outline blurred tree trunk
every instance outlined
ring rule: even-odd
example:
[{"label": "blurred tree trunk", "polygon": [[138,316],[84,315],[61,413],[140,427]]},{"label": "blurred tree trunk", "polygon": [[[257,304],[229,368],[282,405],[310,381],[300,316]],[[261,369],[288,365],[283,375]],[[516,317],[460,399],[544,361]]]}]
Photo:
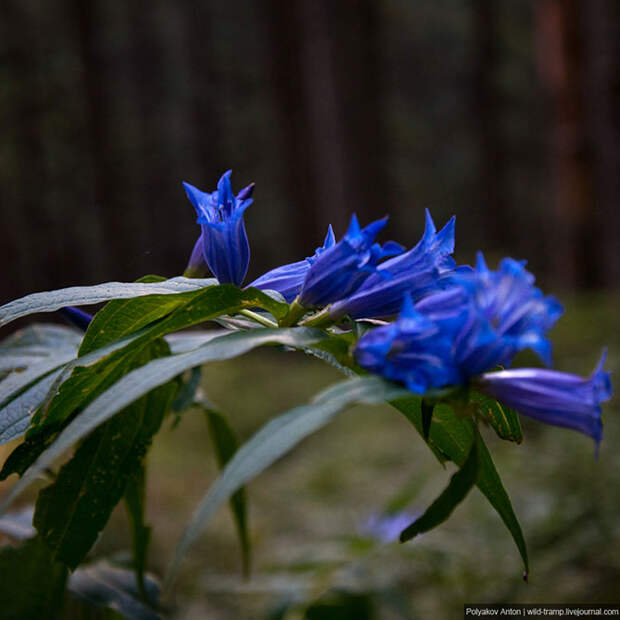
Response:
[{"label": "blurred tree trunk", "polygon": [[346,202],[343,211],[347,214],[356,211],[362,224],[393,211],[391,204],[392,196],[388,174],[385,117],[385,68],[383,63],[384,37],[384,17],[381,10],[381,3],[374,0],[351,0],[343,3],[333,2],[329,4],[329,24],[338,24],[338,29],[331,32],[335,52],[333,56],[341,109],[339,118],[344,127],[346,143],[346,153],[344,159],[346,187]]},{"label": "blurred tree trunk", "polygon": [[222,160],[223,138],[221,134],[222,120],[217,104],[218,91],[221,87],[214,46],[217,30],[214,17],[207,3],[197,2],[184,6],[184,40],[187,47],[189,66],[189,83],[191,132],[190,139],[193,160],[192,174],[196,175],[195,183],[213,183],[217,181],[217,175],[224,172]]},{"label": "blurred tree trunk", "polygon": [[[295,231],[297,239],[302,240],[305,248],[315,247],[324,234],[327,224],[338,211],[336,206],[344,201],[344,139],[340,122],[334,71],[331,59],[331,42],[328,31],[326,0],[270,0],[266,7],[274,65],[273,72],[285,157],[287,165],[289,203],[296,205]],[[343,222],[333,222],[336,227]]]},{"label": "blurred tree trunk", "polygon": [[2,229],[5,233],[0,251],[3,265],[15,265],[14,269],[17,274],[17,281],[5,282],[5,294],[10,298],[27,293],[24,286],[37,286],[39,282],[36,259],[28,247],[32,243],[44,243],[44,229],[38,228],[33,230],[29,223],[40,218],[43,212],[42,204],[45,188],[45,171],[42,146],[40,142],[40,99],[38,89],[38,70],[32,50],[32,22],[20,2],[8,1],[0,4],[1,45],[3,65],[9,68],[4,96],[0,99],[2,115],[7,131],[2,138],[6,150],[2,159],[5,163],[0,172],[2,180]]},{"label": "blurred tree trunk", "polygon": [[540,75],[548,96],[550,116],[550,165],[553,193],[552,225],[548,240],[549,252],[552,258],[552,273],[557,283],[567,287],[590,286],[598,282],[598,272],[593,245],[595,240],[592,176],[592,164],[586,125],[584,43],[581,23],[583,3],[579,0],[537,0],[534,4],[538,64]]},{"label": "blurred tree trunk", "polygon": [[474,52],[473,63],[473,112],[475,133],[478,141],[478,198],[483,218],[484,226],[485,245],[489,251],[505,251],[512,239],[509,206],[506,196],[504,147],[501,135],[500,121],[501,115],[501,101],[497,86],[499,53],[497,30],[497,12],[499,3],[486,0],[475,0],[472,6]]},{"label": "blurred tree trunk", "polygon": [[91,276],[94,281],[99,281],[101,277],[111,273],[114,254],[110,250],[111,246],[118,250],[118,234],[115,229],[118,221],[115,206],[115,173],[109,140],[109,104],[107,87],[107,67],[102,54],[100,33],[98,27],[100,21],[99,8],[97,0],[80,0],[69,3],[77,38],[86,113],[86,127],[90,158],[92,163],[93,203],[82,207],[88,209],[87,225],[93,242],[93,251],[87,259]]},{"label": "blurred tree trunk", "polygon": [[266,15],[270,28],[275,90],[282,129],[281,134],[288,172],[288,192],[292,202],[298,206],[296,227],[297,239],[303,239],[305,248],[315,246],[325,233],[327,223],[332,223],[339,235],[345,231],[351,212],[357,212],[363,225],[372,217],[381,216],[390,210],[384,139],[381,46],[382,21],[377,4],[369,0],[359,0],[349,3],[330,3],[326,0],[269,0]]},{"label": "blurred tree trunk", "polygon": [[601,267],[597,272],[600,277],[599,284],[609,287],[618,287],[620,280],[620,212],[618,205],[620,194],[620,3],[616,0],[592,0],[584,4],[585,41],[587,62],[586,88],[588,95],[586,102],[586,113],[593,157],[596,210],[596,217],[593,222],[595,229],[592,233],[593,253]]}]

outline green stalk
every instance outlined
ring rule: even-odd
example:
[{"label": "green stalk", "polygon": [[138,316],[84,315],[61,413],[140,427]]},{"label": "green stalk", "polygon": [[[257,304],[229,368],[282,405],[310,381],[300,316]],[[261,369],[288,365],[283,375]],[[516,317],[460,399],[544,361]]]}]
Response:
[{"label": "green stalk", "polygon": [[288,313],[284,318],[280,320],[279,327],[289,327],[294,325],[306,314],[307,310],[305,307],[301,306],[296,298],[291,304]]},{"label": "green stalk", "polygon": [[330,317],[329,312],[329,306],[324,308],[318,312],[308,317],[299,323],[302,325],[308,327],[315,327],[324,328],[330,326],[334,324],[334,320]]},{"label": "green stalk", "polygon": [[277,323],[265,317],[260,314],[247,309],[243,309],[238,313],[266,327],[271,328],[275,328],[279,327]]}]

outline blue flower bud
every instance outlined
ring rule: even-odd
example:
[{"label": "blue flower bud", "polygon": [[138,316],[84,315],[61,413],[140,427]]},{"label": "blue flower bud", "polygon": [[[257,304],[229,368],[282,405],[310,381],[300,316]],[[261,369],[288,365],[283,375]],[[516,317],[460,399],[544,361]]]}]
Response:
[{"label": "blue flower bud", "polygon": [[299,294],[303,282],[310,267],[322,252],[335,245],[335,237],[330,224],[323,246],[317,248],[314,255],[303,260],[281,266],[267,272],[252,282],[249,286],[258,288],[264,290],[274,290],[280,293],[289,304]]},{"label": "blue flower bud", "polygon": [[217,190],[211,193],[202,192],[188,183],[183,183],[187,195],[196,210],[202,230],[202,246],[204,258],[209,268],[220,283],[230,283],[240,286],[246,275],[249,262],[249,245],[243,219],[244,212],[252,202],[254,183],[243,189],[234,197],[230,181],[231,170],[223,174],[218,183]]},{"label": "blue flower bud", "polygon": [[480,390],[514,409],[522,414],[548,424],[570,428],[590,436],[599,444],[602,436],[601,408],[600,403],[611,398],[612,392],[609,373],[603,370],[606,357],[606,351],[591,376],[586,378],[567,373],[538,368],[511,369],[482,374],[477,384]]},{"label": "blue flower bud", "polygon": [[358,289],[370,274],[376,272],[376,267],[380,260],[400,253],[404,250],[400,244],[388,242],[382,246],[374,242],[376,235],[383,229],[387,222],[387,217],[376,221],[361,229],[356,216],[353,214],[348,231],[340,241],[320,254],[307,271],[299,296],[299,304],[306,308],[323,306],[348,296]]},{"label": "blue flower bud", "polygon": [[399,312],[405,294],[409,294],[416,300],[442,286],[440,276],[455,268],[455,264],[450,255],[454,249],[454,233],[455,217],[451,219],[438,234],[428,209],[426,211],[426,223],[424,235],[417,245],[407,252],[386,261],[378,266],[376,272],[370,275],[352,295],[334,303],[330,308],[329,315],[334,320],[346,315],[356,318],[372,318],[393,316]]}]

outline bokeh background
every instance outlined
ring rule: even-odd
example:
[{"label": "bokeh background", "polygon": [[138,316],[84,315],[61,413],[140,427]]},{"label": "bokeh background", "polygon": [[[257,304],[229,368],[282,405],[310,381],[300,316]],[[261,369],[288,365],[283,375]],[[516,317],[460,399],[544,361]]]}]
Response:
[{"label": "bokeh background", "polygon": [[[0,303],[33,291],[112,280],[131,281],[147,273],[180,275],[199,232],[181,180],[211,191],[223,171],[232,167],[234,188],[256,181],[255,202],[245,217],[252,250],[249,280],[267,269],[312,254],[331,222],[340,236],[354,210],[363,222],[388,214],[392,217],[384,237],[412,246],[422,233],[426,206],[439,226],[457,214],[457,260],[471,264],[477,249],[484,249],[493,265],[503,255],[526,259],[544,290],[561,295],[568,311],[554,332],[558,368],[587,374],[605,343],[610,347],[610,368],[617,368],[620,340],[617,315],[620,281],[620,5],[616,0],[239,0],[234,2],[59,0],[3,0],[0,4],[0,262]],[[529,541],[533,567],[531,585],[522,585],[518,557],[505,530],[480,497],[471,497],[445,526],[408,546],[368,546],[351,540],[371,513],[400,500],[410,511],[421,511],[444,486],[448,476],[405,422],[385,407],[352,410],[250,486],[256,573],[250,583],[241,580],[233,528],[224,512],[206,535],[185,571],[180,596],[182,617],[261,618],[288,599],[317,597],[334,587],[361,595],[351,604],[373,607],[380,617],[460,617],[463,602],[618,602],[620,478],[618,404],[613,402],[605,412],[605,439],[598,463],[588,440],[571,432],[525,423],[526,441],[520,448],[487,437]],[[244,439],[272,415],[300,402],[339,377],[316,360],[254,353],[247,360],[216,365],[206,372],[204,388],[229,416]],[[163,432],[153,449],[150,510],[155,532],[152,567],[161,572],[186,519],[215,473],[205,422],[191,411],[174,433]],[[123,513],[118,513],[96,552],[117,551],[127,544]]]},{"label": "bokeh background", "polygon": [[620,281],[620,186],[620,7],[615,0],[380,0],[238,0],[234,2],[57,0],[3,0],[0,9],[0,168],[2,299],[63,285],[134,279],[146,273],[181,274],[198,232],[193,209],[184,196],[181,179],[210,191],[223,171],[231,167],[236,188],[256,181],[256,202],[246,216],[253,253],[250,278],[275,265],[313,253],[331,221],[341,235],[353,210],[365,221],[390,213],[389,234],[410,245],[422,234],[424,206],[429,208],[439,224],[457,214],[458,258],[470,263],[476,250],[528,259],[535,272],[553,288],[616,287]]}]

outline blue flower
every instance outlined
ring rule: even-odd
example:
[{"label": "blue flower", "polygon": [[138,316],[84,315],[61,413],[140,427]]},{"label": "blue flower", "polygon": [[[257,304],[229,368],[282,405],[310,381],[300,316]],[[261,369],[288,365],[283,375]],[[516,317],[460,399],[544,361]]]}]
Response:
[{"label": "blue flower", "polygon": [[231,283],[239,286],[243,281],[247,272],[249,261],[249,245],[243,219],[243,214],[252,201],[251,197],[255,184],[248,185],[234,197],[230,181],[231,170],[223,174],[218,183],[217,190],[211,193],[202,192],[184,181],[183,185],[188,197],[196,210],[202,230],[202,241],[204,258],[208,266],[220,283]]},{"label": "blue flower", "polygon": [[307,271],[297,302],[305,308],[324,306],[352,294],[357,290],[369,275],[375,272],[378,262],[384,258],[401,253],[404,248],[395,242],[387,242],[383,247],[374,241],[377,234],[383,229],[387,222],[387,217],[373,222],[361,230],[357,218],[354,214],[347,232],[341,240],[320,254]]},{"label": "blue flower", "polygon": [[544,369],[511,369],[483,374],[477,382],[478,389],[513,408],[522,414],[548,424],[571,428],[592,437],[598,444],[602,436],[601,408],[600,403],[609,399],[612,394],[609,372],[602,370],[606,357],[605,351],[598,365],[590,377],[586,378],[567,373]]},{"label": "blue flower", "polygon": [[470,378],[500,365],[507,366],[517,352],[528,347],[536,351],[546,362],[550,362],[551,346],[546,337],[546,333],[563,311],[555,298],[545,297],[533,285],[533,276],[526,271],[523,264],[511,259],[504,259],[497,272],[489,271],[480,254],[475,271],[458,273],[451,277],[453,285],[446,290],[430,294],[414,306],[410,296],[406,296],[401,315],[395,323],[380,327],[363,336],[358,342],[355,353],[358,363],[366,369],[406,384],[412,391],[423,394],[429,389],[466,383]]},{"label": "blue flower", "polygon": [[542,292],[534,286],[534,276],[525,269],[525,261],[517,261],[510,258],[503,259],[497,272],[489,270],[482,254],[479,252],[475,270],[454,275],[454,282],[468,288],[472,293],[475,306],[491,324],[498,337],[495,343],[485,350],[485,355],[481,355],[481,351],[476,351],[477,364],[470,358],[470,364],[479,366],[479,372],[498,364],[505,365],[517,351],[526,348],[534,350],[546,365],[551,365],[551,345],[545,334],[563,313],[563,309],[558,300],[551,296],[543,296]]},{"label": "blue flower", "polygon": [[282,294],[286,301],[289,303],[299,294],[302,284],[309,269],[323,251],[335,245],[335,237],[330,224],[323,246],[317,248],[314,255],[303,260],[281,266],[267,272],[252,282],[249,286],[258,288],[264,290],[274,290]]},{"label": "blue flower", "polygon": [[355,318],[391,317],[399,312],[405,294],[409,294],[416,300],[441,286],[440,275],[455,269],[455,263],[450,255],[454,249],[454,233],[455,217],[451,219],[438,234],[428,209],[426,211],[426,222],[424,235],[417,245],[407,252],[383,262],[377,268],[352,295],[334,303],[329,310],[330,317],[335,320],[345,315]]},{"label": "blue flower", "polygon": [[59,313],[71,324],[83,331],[87,330],[89,325],[93,318],[91,315],[80,309],[72,306],[68,306],[59,309]]},{"label": "blue flower", "polygon": [[457,330],[457,325],[466,317],[466,311],[459,310],[452,319],[454,329],[450,329],[450,320],[446,318],[444,326],[426,317],[416,309],[410,296],[406,294],[400,315],[396,321],[374,329],[366,333],[357,343],[354,353],[357,363],[368,371],[405,384],[408,389],[416,393],[423,394],[430,389],[461,383],[461,376],[453,355],[453,335]]}]

